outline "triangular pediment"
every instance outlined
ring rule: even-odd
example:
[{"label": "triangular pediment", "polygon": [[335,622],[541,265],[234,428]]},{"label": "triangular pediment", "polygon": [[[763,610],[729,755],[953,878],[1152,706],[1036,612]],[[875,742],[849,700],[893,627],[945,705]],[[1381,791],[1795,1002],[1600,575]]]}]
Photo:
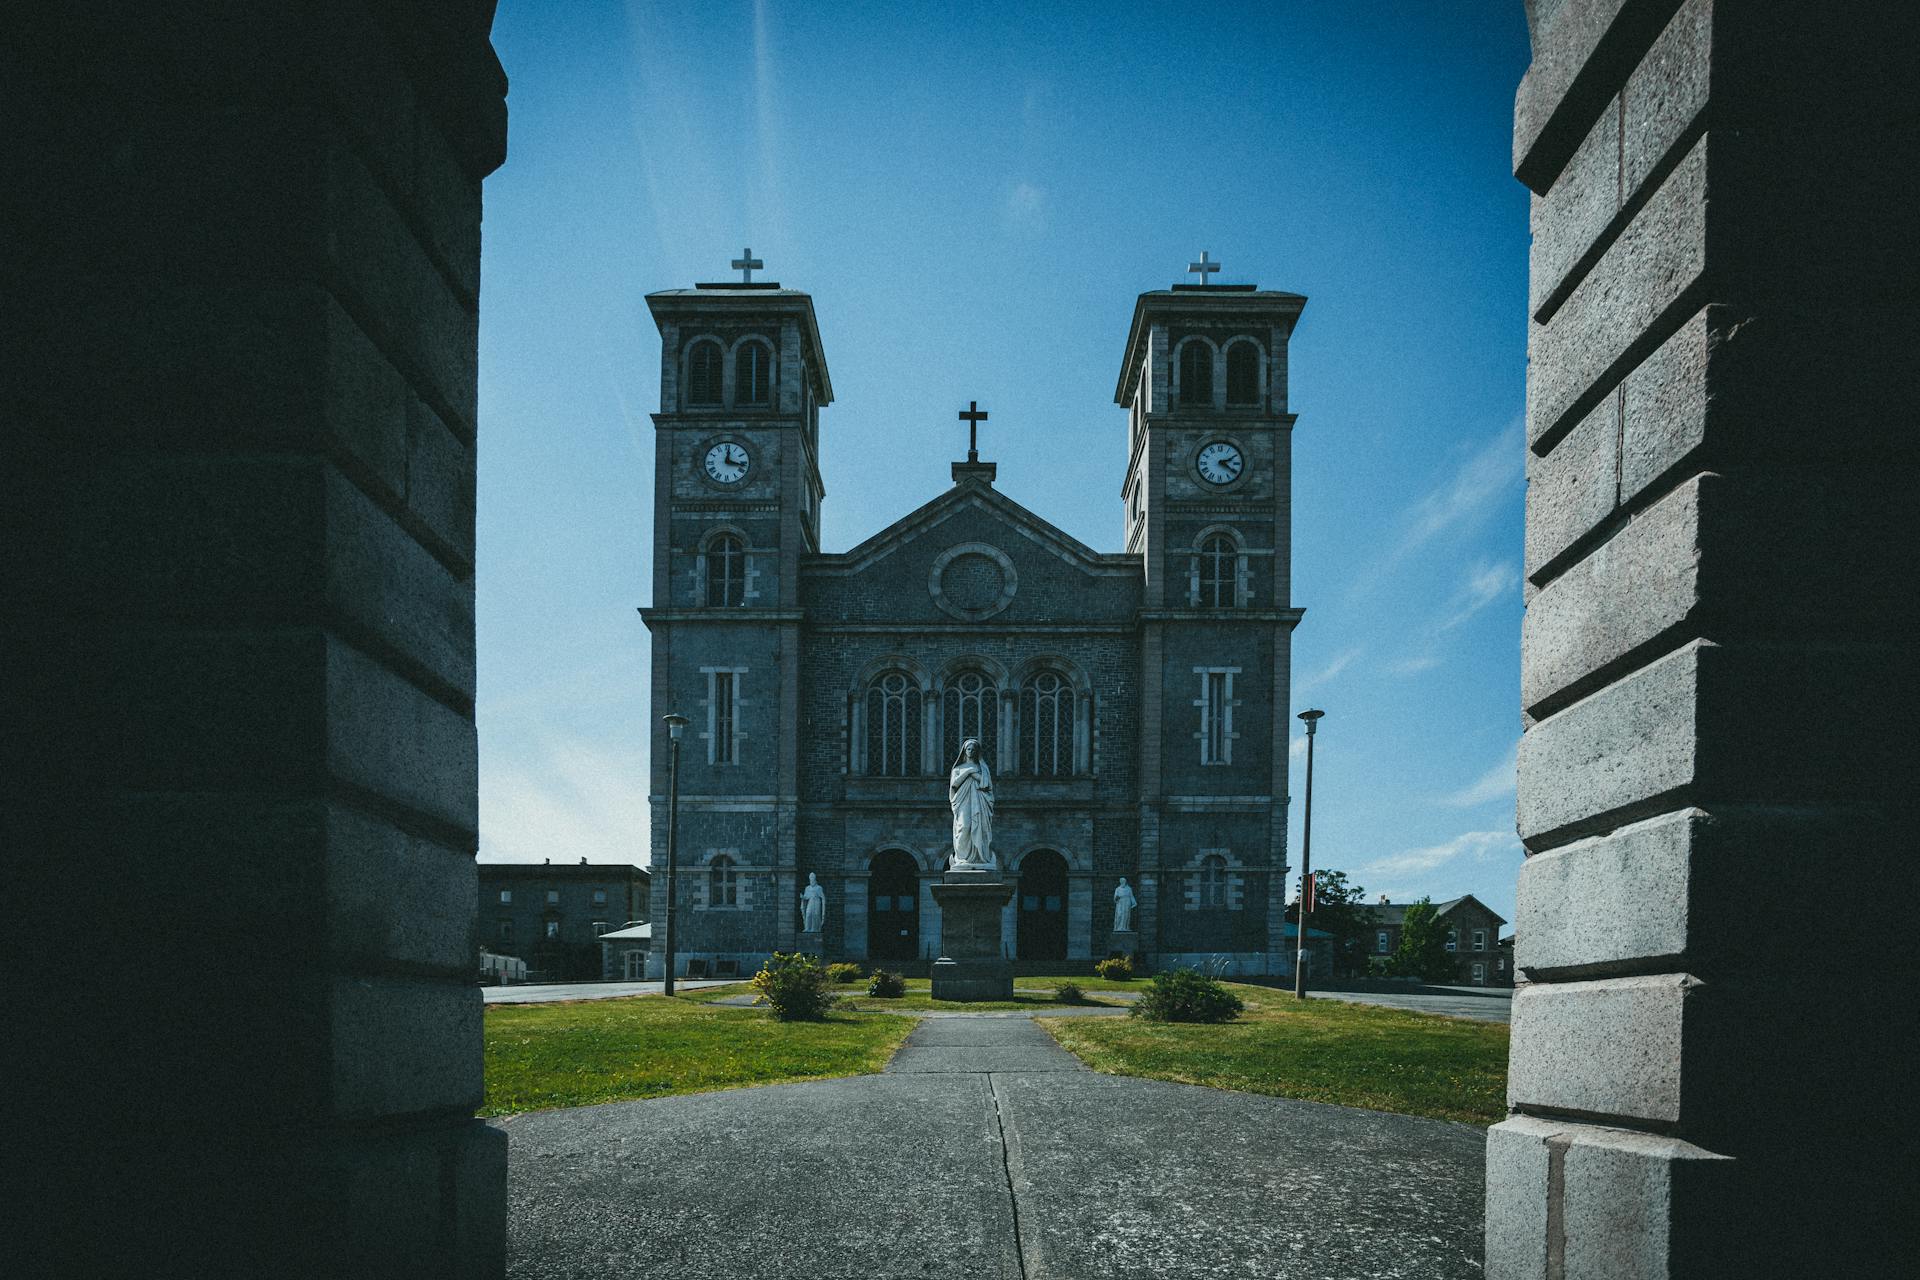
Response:
[{"label": "triangular pediment", "polygon": [[1030,510],[985,484],[966,483],[954,486],[846,552],[807,557],[806,572],[857,573],[909,545],[972,510],[995,518],[1011,532],[1092,573],[1105,574],[1138,572],[1138,557],[1097,552]]}]

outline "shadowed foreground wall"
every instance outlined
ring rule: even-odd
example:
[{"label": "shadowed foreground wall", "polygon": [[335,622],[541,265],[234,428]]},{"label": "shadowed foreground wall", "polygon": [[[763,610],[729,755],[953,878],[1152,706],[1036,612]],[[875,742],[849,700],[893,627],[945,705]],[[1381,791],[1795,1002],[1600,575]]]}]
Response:
[{"label": "shadowed foreground wall", "polygon": [[1916,271],[1909,191],[1915,161],[1912,6],[1652,0],[1538,0],[1529,6],[1535,58],[1517,96],[1515,172],[1534,191],[1527,411],[1529,453],[1519,830],[1530,856],[1520,876],[1512,1059],[1508,1119],[1488,1135],[1487,1270],[1494,1279],[1889,1274],[1912,1262],[1913,1159],[1895,1144],[1913,1131],[1914,672]]},{"label": "shadowed foreground wall", "polygon": [[477,776],[474,726],[473,499],[481,179],[504,158],[506,82],[488,43],[491,3],[211,3],[48,5],[12,22],[0,62],[7,181],[0,193],[0,440],[4,440],[4,843],[18,934],[9,979],[13,1098],[38,1118],[16,1121],[7,1146],[33,1168],[9,1193],[11,1274],[492,1275],[503,1269],[505,1137],[471,1119],[481,1095],[480,998],[471,981]]}]

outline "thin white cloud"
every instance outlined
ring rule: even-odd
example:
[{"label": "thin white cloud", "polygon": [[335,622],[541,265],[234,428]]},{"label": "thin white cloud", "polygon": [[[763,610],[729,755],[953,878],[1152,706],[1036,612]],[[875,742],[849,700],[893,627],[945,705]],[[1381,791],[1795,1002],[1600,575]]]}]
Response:
[{"label": "thin white cloud", "polygon": [[1509,425],[1459,463],[1446,480],[1415,503],[1410,510],[1408,528],[1395,554],[1398,559],[1451,529],[1474,522],[1515,489],[1524,477],[1524,417],[1518,414]]},{"label": "thin white cloud", "polygon": [[1046,189],[1031,182],[1023,181],[1016,184],[1010,189],[1003,208],[1003,217],[1008,228],[1014,231],[1036,235],[1043,233],[1047,228],[1049,197]]},{"label": "thin white cloud", "polygon": [[1439,845],[1409,849],[1374,860],[1357,868],[1356,875],[1372,876],[1413,874],[1435,870],[1467,855],[1478,861],[1488,860],[1499,853],[1518,846],[1517,836],[1507,831],[1469,831]]},{"label": "thin white cloud", "polygon": [[1443,798],[1443,803],[1453,807],[1464,808],[1487,804],[1513,796],[1516,788],[1517,760],[1517,740],[1514,748],[1476,780],[1465,787]]},{"label": "thin white cloud", "polygon": [[1301,680],[1295,687],[1295,693],[1302,693],[1326,683],[1338,675],[1354,662],[1363,652],[1362,647],[1355,646],[1336,654],[1323,669]]},{"label": "thin white cloud", "polygon": [[1438,630],[1445,631],[1462,624],[1519,586],[1519,571],[1513,561],[1491,562],[1477,561],[1469,570],[1467,580],[1449,601],[1444,619],[1439,623]]},{"label": "thin white cloud", "polygon": [[1307,743],[1304,733],[1292,738],[1289,745],[1289,758],[1293,760],[1305,759]]},{"label": "thin white cloud", "polygon": [[1432,655],[1420,655],[1390,664],[1387,669],[1389,673],[1398,676],[1409,676],[1433,669],[1441,664],[1441,659]]},{"label": "thin white cloud", "polygon": [[482,753],[479,860],[488,862],[544,860],[647,863],[649,846],[648,777],[642,752],[574,739],[550,740],[512,760],[494,764]]}]

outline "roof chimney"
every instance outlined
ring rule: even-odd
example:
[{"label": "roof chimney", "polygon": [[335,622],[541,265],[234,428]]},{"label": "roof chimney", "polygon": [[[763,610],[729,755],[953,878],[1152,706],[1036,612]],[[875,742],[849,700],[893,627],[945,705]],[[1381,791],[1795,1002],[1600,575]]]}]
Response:
[{"label": "roof chimney", "polygon": [[580,865],[584,866],[588,865],[588,859],[584,856],[580,858]]}]

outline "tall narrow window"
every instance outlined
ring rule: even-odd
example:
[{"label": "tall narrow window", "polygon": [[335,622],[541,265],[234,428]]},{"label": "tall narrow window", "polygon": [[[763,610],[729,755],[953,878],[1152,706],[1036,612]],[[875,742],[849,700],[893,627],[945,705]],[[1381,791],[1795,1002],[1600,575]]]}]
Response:
[{"label": "tall narrow window", "polygon": [[1200,745],[1200,762],[1204,765],[1223,765],[1231,763],[1232,744],[1236,736],[1233,727],[1233,676],[1239,668],[1196,668],[1201,680],[1200,696],[1196,701],[1200,721],[1197,735]]},{"label": "tall narrow window", "polygon": [[1231,538],[1224,534],[1216,534],[1205,539],[1198,553],[1197,606],[1203,609],[1228,609],[1238,605],[1237,583],[1238,550]]},{"label": "tall narrow window", "polygon": [[1455,952],[1458,947],[1458,934],[1456,929],[1449,929],[1446,934],[1445,949],[1448,952]]},{"label": "tall narrow window", "polygon": [[919,688],[906,673],[895,671],[882,674],[868,687],[866,712],[867,766],[869,774],[880,776],[915,776],[921,773],[921,701]]},{"label": "tall narrow window", "polygon": [[1227,404],[1238,407],[1257,406],[1262,402],[1259,373],[1260,353],[1253,341],[1239,341],[1230,346],[1227,352]]},{"label": "tall narrow window", "polygon": [[1197,339],[1189,341],[1181,348],[1179,377],[1180,381],[1180,401],[1182,405],[1211,407],[1213,403],[1213,351],[1205,342]]},{"label": "tall narrow window", "polygon": [[714,764],[737,764],[737,673],[729,671],[712,672],[712,747]]},{"label": "tall narrow window", "polygon": [[1377,931],[1377,945],[1376,949],[1379,954],[1387,954],[1389,950],[1389,935],[1387,931]]},{"label": "tall narrow window", "polygon": [[1020,693],[1020,768],[1031,775],[1042,777],[1068,776],[1073,773],[1074,696],[1071,687],[1056,673],[1043,671],[1032,677]]},{"label": "tall narrow window", "polygon": [[687,383],[686,402],[694,406],[718,406],[721,402],[722,366],[723,354],[718,341],[704,340],[694,344],[689,351],[687,361]]},{"label": "tall narrow window", "polygon": [[709,865],[709,905],[716,907],[734,907],[739,905],[738,873],[733,858],[723,854],[715,857]]},{"label": "tall narrow window", "polygon": [[978,738],[982,753],[991,765],[995,757],[995,735],[997,715],[997,689],[982,672],[969,670],[958,673],[946,683],[943,707],[943,736],[945,760],[949,763],[958,757],[961,745],[968,738]]},{"label": "tall narrow window", "polygon": [[739,607],[745,605],[746,563],[745,549],[741,539],[731,534],[722,534],[711,540],[705,553],[706,576],[706,602],[709,607]]},{"label": "tall narrow window", "polygon": [[1206,856],[1201,862],[1199,903],[1204,908],[1219,908],[1227,905],[1227,864],[1225,858],[1217,854]]},{"label": "tall narrow window", "polygon": [[768,348],[757,341],[749,341],[740,346],[736,354],[735,383],[735,404],[751,406],[765,406],[771,403],[771,370]]}]

